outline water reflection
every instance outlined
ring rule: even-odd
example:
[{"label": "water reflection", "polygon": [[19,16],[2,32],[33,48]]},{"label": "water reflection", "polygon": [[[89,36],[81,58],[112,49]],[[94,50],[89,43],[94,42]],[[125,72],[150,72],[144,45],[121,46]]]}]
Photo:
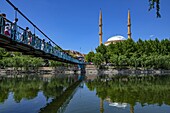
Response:
[{"label": "water reflection", "polygon": [[112,106],[120,108],[125,108],[127,105],[127,103],[123,103],[113,102],[115,103],[110,103],[109,106]]},{"label": "water reflection", "polygon": [[[43,75],[39,76],[31,75],[22,75],[18,76],[8,76],[0,77],[0,112],[3,113],[39,113],[72,113],[70,112],[79,113],[109,113],[113,112],[120,113],[148,113],[152,112],[159,113],[166,113],[170,107],[170,77],[168,76],[113,76],[88,76],[72,75],[55,75],[57,76],[49,75]],[[86,78],[82,83],[81,80],[85,78]],[[142,108],[145,107],[145,109]]]},{"label": "water reflection", "polygon": [[119,108],[126,108],[128,103],[130,106],[130,113],[134,113],[134,107],[138,104],[140,104],[142,107],[152,105],[162,106],[163,105],[170,105],[170,86],[170,77],[168,76],[140,76],[136,77],[132,76],[129,77],[125,76],[111,76],[113,77],[105,76],[98,76],[96,79],[92,80],[89,79],[86,84],[91,91],[95,91],[96,89],[96,94],[100,99],[100,113],[104,113],[104,109],[103,104],[104,100],[108,102],[110,106],[116,107]]},{"label": "water reflection", "polygon": [[49,113],[49,109],[56,107],[54,108],[56,109],[52,109],[51,113],[56,112],[58,112],[57,111],[74,91],[78,85],[79,84],[79,80],[81,77],[77,75],[60,75],[54,76],[48,75],[38,76],[32,75],[34,76],[28,75],[21,75],[19,76],[4,76],[6,77],[1,76],[0,78],[0,112],[6,113],[10,111],[8,110],[11,109],[12,112],[19,112],[19,110],[15,109],[7,108],[9,109],[1,109],[7,107],[10,102],[8,104],[8,101],[11,101],[14,100],[13,105],[17,105],[17,103],[21,103],[23,106],[23,101],[29,102],[29,100],[33,100],[32,101],[35,99],[37,101],[36,97],[37,99],[40,95],[44,95],[41,97],[45,97],[46,102],[41,103],[41,100],[40,102],[41,106],[37,106],[37,111],[29,111],[31,110],[25,108],[22,106],[23,111],[20,111],[21,112],[29,112],[27,113],[34,112],[38,112],[38,110],[43,113],[47,111],[48,109],[48,113]]}]

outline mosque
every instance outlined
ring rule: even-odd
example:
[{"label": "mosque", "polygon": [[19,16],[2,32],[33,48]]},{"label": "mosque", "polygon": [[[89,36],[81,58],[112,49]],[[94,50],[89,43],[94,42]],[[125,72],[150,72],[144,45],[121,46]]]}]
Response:
[{"label": "mosque", "polygon": [[[120,42],[126,40],[126,38],[122,36],[118,35],[114,36],[113,36],[108,39],[104,44],[106,46],[107,46],[112,43],[115,44],[116,42]],[[99,45],[103,44],[102,43],[102,34],[103,36],[102,27],[102,11],[100,10],[99,25]],[[132,39],[131,36],[131,23],[130,12],[128,9],[128,25],[127,23],[128,31],[127,35],[128,33],[128,39]]]}]

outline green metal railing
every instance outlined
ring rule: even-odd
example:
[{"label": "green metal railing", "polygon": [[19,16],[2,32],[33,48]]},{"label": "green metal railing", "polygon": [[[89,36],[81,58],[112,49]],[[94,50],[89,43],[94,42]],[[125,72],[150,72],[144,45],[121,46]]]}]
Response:
[{"label": "green metal railing", "polygon": [[[31,31],[26,30],[21,27],[14,24],[12,22],[5,18],[1,16],[0,17],[0,34],[1,34],[11,39],[13,40],[11,41],[16,41],[16,42],[25,44],[31,46],[35,49],[43,51],[48,54],[50,54],[55,56],[61,59],[78,64],[84,64],[84,62],[72,57],[72,56],[69,55],[64,52],[61,51],[57,49],[48,42],[43,41],[42,39],[35,34],[32,34]],[[16,29],[13,28],[16,27]]]}]

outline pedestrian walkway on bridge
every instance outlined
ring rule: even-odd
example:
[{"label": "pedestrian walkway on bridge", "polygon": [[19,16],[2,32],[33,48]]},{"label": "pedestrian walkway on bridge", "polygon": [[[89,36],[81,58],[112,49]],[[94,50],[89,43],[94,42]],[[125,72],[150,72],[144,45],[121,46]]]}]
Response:
[{"label": "pedestrian walkway on bridge", "polygon": [[[16,51],[24,53],[22,54],[32,55],[38,57],[42,57],[42,58],[54,60],[63,62],[83,65],[84,63],[84,62],[77,59],[64,52],[60,47],[56,44],[43,32],[34,24],[20,11],[8,0],[6,0],[14,9],[17,12],[15,13],[19,12],[27,21],[31,23],[34,28],[34,32],[30,31],[28,27],[25,28],[25,29],[17,25],[18,18],[16,17],[14,22],[11,22],[11,21],[7,19],[7,15],[3,14],[0,14],[0,47],[4,48],[7,50],[12,51]],[[35,34],[35,29],[39,31],[40,31],[41,35],[45,37],[45,38],[49,40],[47,41],[43,38]]]}]

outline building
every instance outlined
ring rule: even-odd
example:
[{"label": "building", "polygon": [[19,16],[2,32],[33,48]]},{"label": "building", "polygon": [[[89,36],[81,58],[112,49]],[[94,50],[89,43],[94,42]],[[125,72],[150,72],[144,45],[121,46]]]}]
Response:
[{"label": "building", "polygon": [[126,40],[126,38],[122,36],[118,35],[114,36],[113,36],[108,39],[104,44],[106,46],[107,46],[112,43],[115,44],[116,42],[120,42]]},{"label": "building", "polygon": [[79,60],[80,61],[84,61],[85,54],[83,54],[77,51],[71,50],[64,50],[65,53],[68,54],[73,57]]},{"label": "building", "polygon": [[[126,38],[120,35],[115,35],[117,36],[113,36],[108,39],[104,44],[106,46],[107,46],[112,43],[114,44],[118,42],[120,42],[126,40]],[[102,12],[100,9],[99,23],[99,45],[103,44],[102,43],[102,34],[103,36],[102,28],[102,24],[103,26],[102,21]],[[128,31],[127,36],[128,34],[128,39],[132,39],[131,36],[131,21],[130,12],[128,9],[128,24],[127,25]]]}]

